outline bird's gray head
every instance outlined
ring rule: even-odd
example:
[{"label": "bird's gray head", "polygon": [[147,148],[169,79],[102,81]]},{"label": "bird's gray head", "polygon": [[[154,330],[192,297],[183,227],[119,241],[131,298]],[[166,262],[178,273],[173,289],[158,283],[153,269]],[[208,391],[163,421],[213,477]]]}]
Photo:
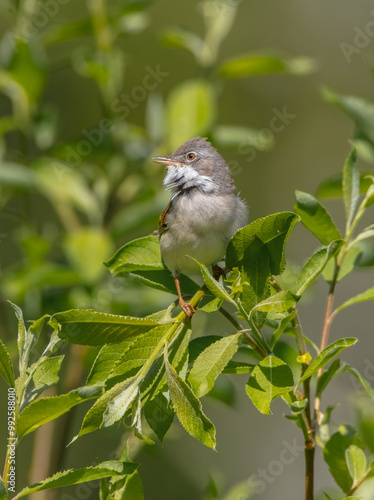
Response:
[{"label": "bird's gray head", "polygon": [[154,157],[153,161],[166,165],[168,172],[163,183],[172,191],[174,196],[181,192],[195,188],[199,189],[207,193],[231,193],[235,192],[235,186],[229,169],[224,159],[206,138],[196,137],[185,142],[172,153],[168,156],[160,157]]}]

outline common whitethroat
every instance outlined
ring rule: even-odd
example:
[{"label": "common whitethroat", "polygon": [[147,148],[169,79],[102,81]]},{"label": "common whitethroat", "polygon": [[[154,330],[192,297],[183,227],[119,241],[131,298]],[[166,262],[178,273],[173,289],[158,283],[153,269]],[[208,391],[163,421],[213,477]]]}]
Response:
[{"label": "common whitethroat", "polygon": [[168,156],[153,157],[154,162],[164,164],[168,170],[163,183],[171,193],[170,201],[159,219],[159,233],[161,253],[164,263],[173,275],[179,300],[179,305],[189,318],[196,312],[192,305],[183,299],[180,286],[180,273],[189,274],[199,272],[199,266],[193,259],[207,266],[214,266],[224,257],[228,243],[235,232],[247,223],[248,211],[246,204],[239,197],[229,169],[224,159],[212,145],[204,138],[196,137],[187,141]]}]

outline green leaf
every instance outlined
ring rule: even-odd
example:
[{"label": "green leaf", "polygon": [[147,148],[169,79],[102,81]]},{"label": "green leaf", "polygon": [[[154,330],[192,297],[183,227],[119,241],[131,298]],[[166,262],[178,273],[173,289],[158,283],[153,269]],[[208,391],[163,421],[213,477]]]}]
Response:
[{"label": "green leaf", "polygon": [[344,338],[336,341],[332,343],[320,352],[313,360],[308,367],[301,378],[298,384],[300,384],[307,379],[317,372],[320,368],[324,367],[331,359],[340,353],[344,349],[353,345],[357,342],[357,338]]},{"label": "green leaf", "polygon": [[338,432],[334,433],[327,442],[323,450],[323,455],[331,473],[339,487],[346,493],[348,493],[352,486],[353,482],[350,476],[345,455],[346,450],[353,444],[359,444],[355,429],[349,426],[341,426]]},{"label": "green leaf", "polygon": [[268,282],[271,274],[270,265],[270,255],[266,245],[262,241],[256,234],[255,237],[247,247],[244,254],[243,263],[243,268],[246,280],[248,281],[254,296],[254,305],[256,305],[266,297],[270,292]]},{"label": "green leaf", "polygon": [[109,269],[111,273],[117,276],[126,273],[134,271],[165,270],[165,267],[162,261],[158,236],[149,236],[137,239],[130,242],[121,247],[104,265]]},{"label": "green leaf", "polygon": [[[33,400],[42,392],[47,388],[52,385],[57,383],[59,379],[59,371],[61,367],[62,362],[64,358],[64,354],[60,356],[56,356],[49,358],[44,359],[40,364],[39,362],[32,376],[30,382],[27,389],[27,398],[28,402]],[[32,370],[32,367],[29,368]]]},{"label": "green leaf", "polygon": [[149,425],[156,434],[159,440],[162,441],[166,433],[169,429],[174,419],[174,411],[172,407],[171,402],[167,399],[163,393],[158,392],[152,399],[148,400],[144,406],[144,415]]},{"label": "green leaf", "polygon": [[34,321],[29,327],[30,333],[32,333],[35,338],[36,342],[39,338],[41,333],[47,321],[51,316],[48,314],[46,314]]},{"label": "green leaf", "polygon": [[[353,246],[348,249],[345,255],[340,267],[337,279],[337,281],[340,281],[351,272],[360,264],[361,260],[362,249],[358,246]],[[335,263],[333,260],[329,260],[326,265],[322,273],[324,278],[327,282],[331,282],[333,278],[335,270]]]},{"label": "green leaf", "polygon": [[[108,500],[144,500],[144,495],[143,488],[140,476],[136,470],[134,473],[126,477],[125,482],[123,486],[115,490],[113,497],[108,497]],[[120,479],[117,484],[123,484]]]},{"label": "green leaf", "polygon": [[357,257],[355,263],[356,267],[374,267],[374,242],[364,241],[349,250],[357,249]]},{"label": "green leaf", "polygon": [[292,320],[295,316],[295,312],[293,311],[282,319],[273,334],[269,342],[269,347],[273,350],[277,342],[282,334],[285,330],[288,325]]},{"label": "green leaf", "polygon": [[[155,328],[143,335],[138,337],[134,343],[124,352],[123,357],[118,358],[109,375],[111,384],[119,380],[116,384],[95,402],[84,418],[80,431],[79,436],[92,432],[102,427],[110,426],[122,418],[139,393],[139,387],[143,380],[150,377],[150,372],[156,371],[156,381],[152,377],[152,382],[163,384],[158,379],[160,368],[158,363],[160,359],[159,355],[160,351],[167,340],[174,341],[172,347],[175,364],[185,363],[184,352],[188,347],[178,344],[179,334],[185,330],[188,343],[188,335],[189,329],[183,325],[167,324]],[[174,345],[177,346],[173,351]]]},{"label": "green leaf", "polygon": [[232,78],[249,77],[261,75],[278,73],[285,74],[289,73],[294,74],[302,74],[309,73],[313,70],[314,66],[312,59],[304,57],[286,59],[271,55],[255,54],[247,54],[230,59],[222,63],[219,69],[220,75],[225,78]]},{"label": "green leaf", "polygon": [[223,300],[218,298],[213,298],[215,299],[211,300],[202,306],[199,306],[198,309],[199,311],[203,311],[209,313],[213,313],[219,310],[222,305]]},{"label": "green leaf", "polygon": [[137,336],[159,325],[155,321],[139,318],[130,317],[97,312],[93,310],[77,309],[73,309],[63,312],[54,314],[50,320],[50,324],[53,328],[58,329],[60,338],[69,343],[95,346],[110,343],[120,342],[128,338]]},{"label": "green leaf", "polygon": [[182,380],[169,362],[167,355],[167,351],[165,348],[165,364],[167,381],[169,388],[171,400],[175,411],[180,422],[187,432],[207,446],[214,449],[216,445],[215,434],[215,429],[211,421],[204,415],[200,401],[196,397],[190,387]]},{"label": "green leaf", "polygon": [[256,235],[253,240],[250,242],[245,251],[243,260],[242,275],[243,282],[242,287],[242,292],[240,295],[240,301],[247,315],[251,314],[251,320],[259,329],[263,324],[267,314],[253,309],[256,305],[270,295],[269,279],[270,277],[270,257],[269,252],[265,244]]},{"label": "green leaf", "polygon": [[137,468],[139,464],[131,462],[109,461],[100,463],[96,466],[77,469],[72,469],[54,474],[53,476],[45,480],[23,489],[17,495],[17,499],[35,492],[47,489],[69,486],[108,477],[117,476],[122,476],[133,473]]},{"label": "green leaf", "polygon": [[20,362],[23,359],[25,351],[25,346],[28,335],[24,322],[22,310],[15,304],[11,302],[9,302],[13,309],[15,313],[16,317],[18,321],[18,327],[17,344]]},{"label": "green leaf", "polygon": [[299,220],[298,216],[291,212],[281,212],[266,216],[266,217],[259,219],[240,229],[236,232],[230,241],[227,249],[226,260],[226,266],[230,269],[239,265],[242,263],[246,249],[252,243],[256,236],[263,242],[269,252],[270,260],[270,272],[274,275],[279,275],[284,271],[285,265],[284,248],[287,240],[295,223]]},{"label": "green leaf", "polygon": [[[188,367],[188,347],[191,334],[191,330],[188,323],[184,325],[180,325],[174,333],[170,342],[169,353],[169,361],[183,380],[185,380]],[[164,356],[160,356],[152,366],[145,377],[141,385],[142,396],[142,400],[145,405],[151,400],[161,393],[165,394],[168,401],[170,400],[168,392],[168,388],[164,363]],[[157,347],[163,347],[168,336],[161,339]]]},{"label": "green leaf", "polygon": [[5,346],[0,339],[0,373],[4,379],[10,387],[14,387],[14,371],[12,362],[9,354]]},{"label": "green leaf", "polygon": [[136,397],[132,404],[131,413],[132,417],[131,426],[134,432],[134,435],[148,445],[153,445],[156,443],[144,434],[143,430],[142,417],[142,403],[141,396],[139,388]]},{"label": "green leaf", "polygon": [[369,238],[374,237],[374,224],[372,224],[364,229],[360,234],[356,236],[354,241],[357,243],[357,242],[362,241]]},{"label": "green leaf", "polygon": [[103,261],[108,255],[111,250],[112,244],[108,234],[97,228],[84,227],[74,232],[67,233],[64,243],[65,252],[72,266],[78,273],[82,281],[90,283],[95,282],[105,270],[102,264]]},{"label": "green leaf", "polygon": [[374,177],[372,176],[370,176],[372,183],[366,193],[363,203],[364,208],[367,208],[373,205],[374,203]]},{"label": "green leaf", "polygon": [[338,313],[338,312],[347,307],[361,302],[374,299],[374,287],[373,287],[358,295],[349,299],[337,308],[335,309],[334,314]]},{"label": "green leaf", "polygon": [[218,148],[235,150],[241,152],[250,154],[254,148],[261,151],[270,149],[274,143],[274,138],[269,135],[265,136],[258,130],[246,127],[233,125],[216,125],[211,133],[213,142]]},{"label": "green leaf", "polygon": [[238,333],[233,335],[227,336],[213,343],[202,352],[195,361],[188,376],[188,380],[196,396],[200,398],[206,394],[212,389],[217,378],[237,351],[242,334]]},{"label": "green leaf", "polygon": [[188,359],[189,357],[189,363],[191,367],[200,354],[208,347],[217,341],[223,338],[222,336],[214,335],[206,335],[192,339],[188,346],[189,354]]},{"label": "green leaf", "polygon": [[329,383],[339,370],[340,366],[340,359],[335,359],[331,364],[326,371],[325,370],[319,379],[318,377],[316,394],[320,397],[323,392],[326,388]]},{"label": "green leaf", "polygon": [[327,101],[335,105],[339,108],[355,122],[357,128],[361,133],[365,137],[370,141],[374,141],[374,104],[360,97],[352,96],[344,96],[324,86],[321,90],[322,97]]},{"label": "green leaf", "polygon": [[9,54],[11,57],[7,65],[8,72],[14,79],[24,90],[30,104],[36,104],[40,99],[45,83],[45,73],[27,41],[17,39],[17,48]]},{"label": "green leaf", "polygon": [[349,472],[354,484],[366,473],[367,465],[366,457],[362,449],[352,443],[345,451],[345,454],[347,465]]},{"label": "green leaf", "polygon": [[216,107],[215,98],[215,90],[213,86],[205,80],[199,79],[186,80],[174,88],[169,95],[166,104],[166,109],[167,129],[169,133],[168,145],[173,150],[190,138],[196,136],[204,136],[209,130],[213,121]]},{"label": "green leaf", "polygon": [[304,265],[299,274],[297,282],[297,295],[302,295],[307,288],[313,283],[322,272],[330,259],[337,254],[343,244],[343,240],[338,240],[330,243],[329,247],[324,247],[316,251]]},{"label": "green leaf", "polygon": [[[176,295],[177,293],[174,280],[169,270],[163,269],[164,270],[142,271],[134,271],[128,274],[124,273],[120,275],[133,281],[152,288]],[[187,294],[194,295],[200,286],[188,277],[182,274],[180,277],[180,285],[183,293]]]},{"label": "green leaf", "polygon": [[267,298],[256,304],[252,311],[256,310],[264,312],[270,312],[279,313],[287,311],[293,307],[299,299],[299,297],[293,294],[291,291],[287,290],[288,291],[281,291]]},{"label": "green leaf", "polygon": [[[359,383],[360,383],[364,390],[366,394],[370,399],[374,401],[374,390],[371,386],[369,382],[361,375],[357,369],[346,363],[344,363],[341,368],[340,371],[349,373],[354,376]],[[374,448],[370,451],[374,451]]]},{"label": "green leaf", "polygon": [[208,269],[205,265],[200,263],[195,259],[193,259],[200,267],[201,272],[205,283],[207,287],[211,292],[214,295],[219,299],[221,299],[230,302],[236,306],[236,302],[232,299],[227,291],[224,287],[223,284],[216,280],[211,274]]},{"label": "green leaf", "polygon": [[352,149],[345,162],[343,169],[343,179],[342,183],[345,208],[347,221],[347,232],[351,226],[358,204],[360,193],[360,174],[357,163],[357,156],[355,148]]},{"label": "green leaf", "polygon": [[[358,397],[355,402],[355,408],[357,416],[358,426],[358,430],[362,439],[365,444],[365,448],[367,448],[371,454],[374,452],[374,410],[373,397],[371,394],[371,399],[364,397]],[[374,462],[372,459],[369,467],[372,469]],[[367,384],[369,383],[365,381]]]},{"label": "green leaf", "polygon": [[21,187],[30,188],[30,186],[34,186],[36,181],[35,176],[33,170],[22,165],[11,162],[6,162],[2,160],[0,164],[0,185],[8,185],[16,187]]},{"label": "green leaf", "polygon": [[301,400],[300,400],[288,402],[290,408],[292,412],[292,413],[296,415],[301,413],[306,407],[308,403],[308,399],[303,399]]},{"label": "green leaf", "polygon": [[140,380],[138,376],[134,376],[118,383],[100,397],[88,411],[84,418],[78,435],[73,440],[81,436],[95,431],[101,428],[110,426],[122,418],[135,399],[138,393]]},{"label": "green leaf", "polygon": [[[102,209],[93,191],[88,185],[86,180],[78,167],[74,169],[69,165],[59,162],[54,158],[43,158],[38,160],[35,166],[35,172],[37,176],[37,185],[41,193],[56,207],[65,206],[72,206],[88,217],[88,219],[94,223],[101,221],[102,215]],[[78,154],[78,158],[82,158]]]},{"label": "green leaf", "polygon": [[294,382],[291,369],[280,359],[274,356],[269,356],[264,359],[255,367],[249,380],[245,387],[248,396],[259,411],[264,414],[271,414],[270,405],[272,401],[278,397],[288,393],[292,390]]},{"label": "green leaf", "polygon": [[20,414],[17,421],[17,434],[19,439],[35,430],[46,423],[57,418],[68,411],[73,407],[89,399],[98,397],[102,391],[102,386],[92,386],[88,387],[81,387],[63,395],[39,399],[29,404]]},{"label": "green leaf", "polygon": [[[115,382],[120,381],[116,378],[127,378],[133,375],[144,365],[154,352],[157,347],[170,329],[170,325],[163,325],[152,329],[152,330],[136,338],[129,348],[125,349],[121,356],[112,364],[112,369],[109,374],[109,377],[114,377]],[[183,324],[177,327],[176,336],[183,329]]]},{"label": "green leaf", "polygon": [[329,245],[332,241],[341,239],[340,231],[339,232],[326,209],[322,205],[315,197],[307,193],[299,191],[296,191],[296,197],[295,212],[299,215],[304,226],[312,232],[324,246]]},{"label": "green leaf", "polygon": [[135,341],[137,339],[133,337],[115,344],[107,344],[102,347],[96,357],[86,381],[86,385],[93,385],[102,383],[106,381],[114,367],[115,367],[117,363],[124,355]]},{"label": "green leaf", "polygon": [[165,45],[173,47],[185,49],[191,52],[194,56],[198,58],[203,46],[203,40],[199,36],[194,33],[178,27],[174,27],[166,30],[162,32],[161,40]]},{"label": "green leaf", "polygon": [[[341,198],[343,195],[343,191],[342,182],[343,176],[342,172],[338,172],[325,180],[319,185],[315,194],[317,198]],[[360,193],[362,194],[366,193],[369,188],[371,184],[371,180],[367,177],[369,173],[365,172],[360,174]]]},{"label": "green leaf", "polygon": [[255,365],[243,362],[230,360],[226,366],[223,370],[222,373],[229,374],[244,374],[251,373],[255,367]]},{"label": "green leaf", "polygon": [[229,491],[223,498],[223,500],[248,500],[254,496],[255,496],[258,491],[258,487],[256,485],[256,478],[253,476],[250,478],[240,482],[232,487]]}]

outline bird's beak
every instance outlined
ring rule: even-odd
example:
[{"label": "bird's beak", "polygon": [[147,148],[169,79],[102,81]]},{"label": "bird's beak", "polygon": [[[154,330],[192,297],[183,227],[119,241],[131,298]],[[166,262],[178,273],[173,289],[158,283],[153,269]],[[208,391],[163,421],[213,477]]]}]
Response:
[{"label": "bird's beak", "polygon": [[158,157],[153,157],[152,160],[157,163],[167,165],[172,165],[176,163],[176,162],[169,157],[167,156],[156,156]]}]

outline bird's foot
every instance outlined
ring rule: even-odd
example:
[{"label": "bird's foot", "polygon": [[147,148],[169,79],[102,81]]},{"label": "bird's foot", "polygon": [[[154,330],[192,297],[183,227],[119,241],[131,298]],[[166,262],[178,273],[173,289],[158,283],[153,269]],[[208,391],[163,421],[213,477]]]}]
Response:
[{"label": "bird's foot", "polygon": [[181,308],[188,318],[191,319],[196,310],[190,303],[182,299],[180,299],[179,302],[179,304]]}]

